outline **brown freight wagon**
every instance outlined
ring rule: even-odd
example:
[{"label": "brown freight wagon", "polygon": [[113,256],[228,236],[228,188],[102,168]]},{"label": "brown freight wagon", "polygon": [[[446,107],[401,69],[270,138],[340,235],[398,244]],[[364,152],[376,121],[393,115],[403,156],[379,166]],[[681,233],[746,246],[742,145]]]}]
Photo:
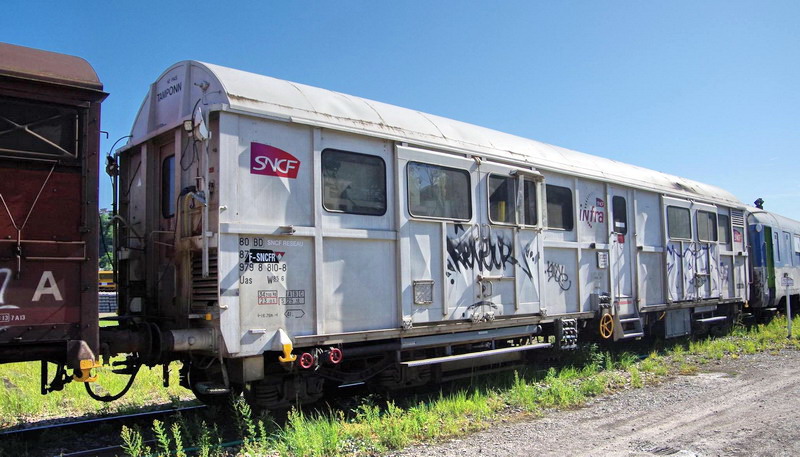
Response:
[{"label": "brown freight wagon", "polygon": [[[87,377],[98,352],[98,159],[100,123],[100,103],[107,95],[93,68],[82,58],[7,44],[0,43],[0,362],[39,360],[54,362],[60,367],[75,370],[76,380]],[[60,369],[55,379],[65,379],[65,372]],[[52,386],[59,389],[61,382],[56,381]]]}]

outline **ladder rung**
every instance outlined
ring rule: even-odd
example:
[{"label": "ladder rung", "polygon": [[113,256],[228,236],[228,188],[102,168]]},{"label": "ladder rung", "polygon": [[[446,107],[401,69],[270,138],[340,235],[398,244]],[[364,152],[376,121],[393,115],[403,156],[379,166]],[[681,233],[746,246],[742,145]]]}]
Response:
[{"label": "ladder rung", "polygon": [[642,332],[633,332],[631,333],[623,333],[623,336],[619,339],[634,338],[639,338],[644,336],[644,333]]}]

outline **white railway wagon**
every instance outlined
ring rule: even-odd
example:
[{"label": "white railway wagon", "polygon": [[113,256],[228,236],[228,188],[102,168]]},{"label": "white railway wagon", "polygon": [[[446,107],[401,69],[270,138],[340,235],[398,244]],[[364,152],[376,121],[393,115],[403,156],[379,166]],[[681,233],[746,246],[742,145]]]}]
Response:
[{"label": "white railway wagon", "polygon": [[261,405],[277,406],[321,396],[323,379],[335,384],[376,379],[383,383],[408,385],[485,365],[492,367],[520,360],[528,350],[558,345],[571,348],[576,333],[612,340],[640,337],[650,331],[672,338],[712,324],[728,324],[747,298],[745,206],[733,195],[716,187],[423,113],[339,93],[195,61],[174,64],[153,83],[135,121],[130,142],[120,153],[120,282],[126,284],[120,306],[128,313],[156,319],[161,330],[172,330],[174,351],[189,351],[190,366],[217,363],[220,369],[193,375],[213,385],[249,386]]}]

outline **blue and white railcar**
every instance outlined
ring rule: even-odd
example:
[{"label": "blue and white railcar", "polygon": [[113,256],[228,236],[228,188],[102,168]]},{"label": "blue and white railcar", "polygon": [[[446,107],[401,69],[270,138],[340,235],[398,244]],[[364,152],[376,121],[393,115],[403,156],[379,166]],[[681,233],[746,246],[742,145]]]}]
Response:
[{"label": "blue and white railcar", "polygon": [[788,283],[788,295],[792,295],[792,301],[796,306],[800,289],[800,222],[785,217],[759,208],[750,208],[748,212],[749,242],[752,273],[752,278],[749,305],[756,313],[765,312],[770,313],[777,308],[785,306]]}]

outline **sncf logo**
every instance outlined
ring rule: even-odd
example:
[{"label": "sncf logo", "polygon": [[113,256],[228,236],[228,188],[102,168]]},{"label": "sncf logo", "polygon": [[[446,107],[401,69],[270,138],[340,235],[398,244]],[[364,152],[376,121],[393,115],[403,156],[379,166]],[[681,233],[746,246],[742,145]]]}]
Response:
[{"label": "sncf logo", "polygon": [[251,142],[251,174],[257,174],[284,177],[292,179],[296,179],[301,162],[295,157],[289,153],[275,147],[263,144]]}]

